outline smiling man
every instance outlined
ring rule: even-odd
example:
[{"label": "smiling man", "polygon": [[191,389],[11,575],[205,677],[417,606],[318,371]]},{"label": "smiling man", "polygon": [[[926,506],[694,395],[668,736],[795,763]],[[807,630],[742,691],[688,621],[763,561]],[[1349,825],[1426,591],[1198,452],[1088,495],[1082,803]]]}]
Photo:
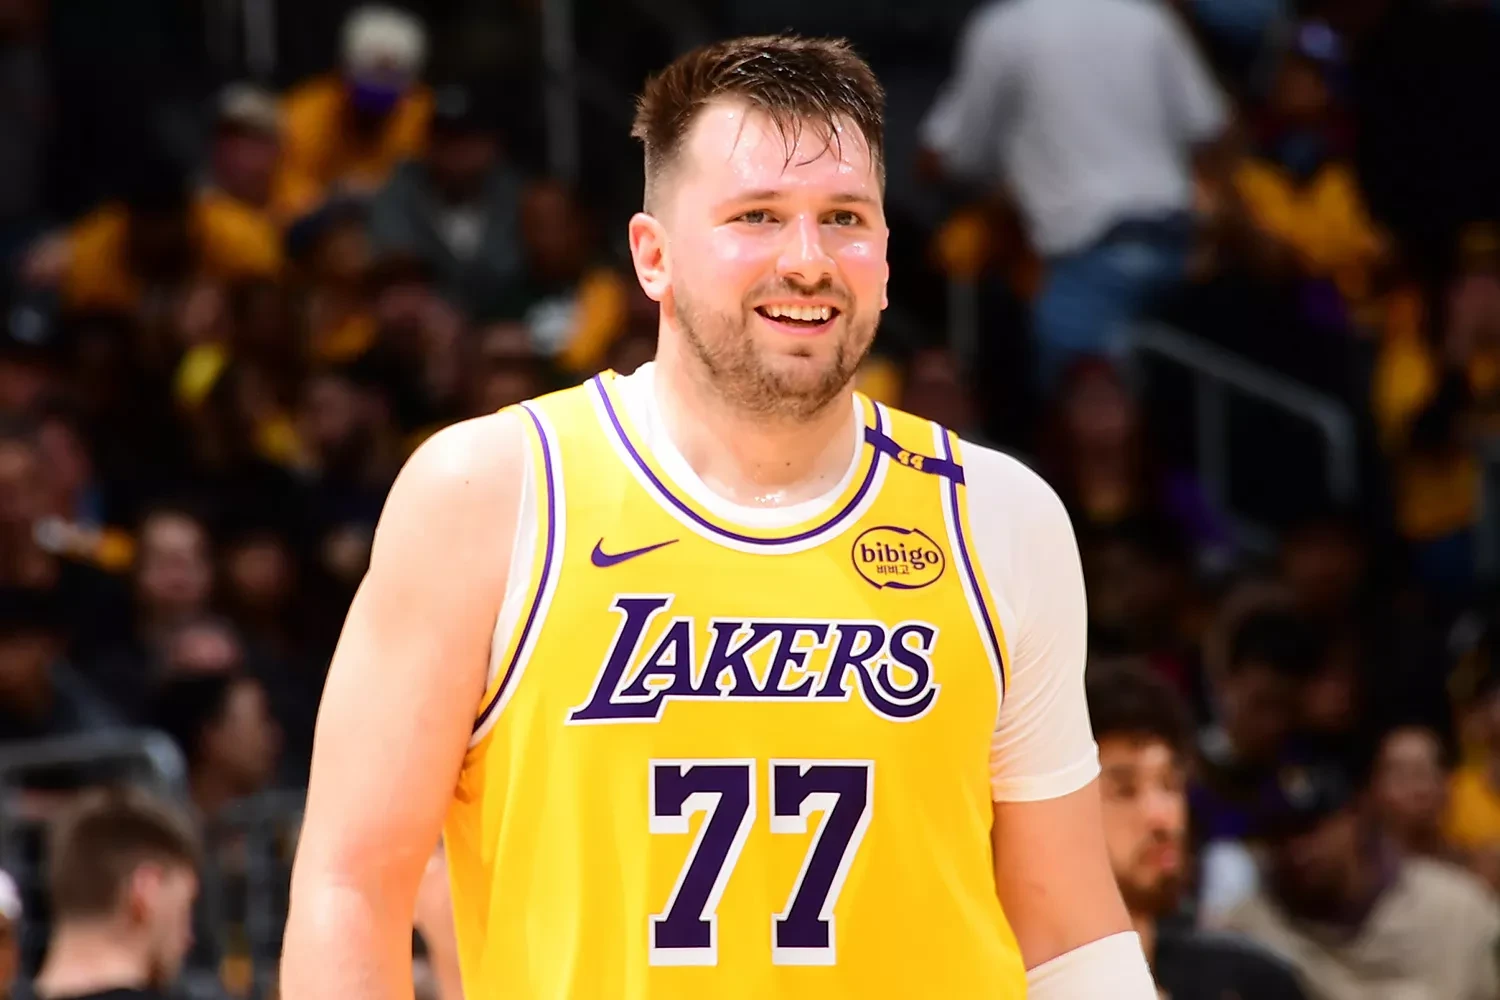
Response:
[{"label": "smiling man", "polygon": [[327,682],[295,879],[282,987],[287,1000],[409,998],[412,900],[440,827],[445,836],[464,989],[469,996],[660,998],[1152,998],[1155,990],[1107,863],[1083,683],[1086,611],[1076,543],[1059,499],[1021,464],[859,395],[850,385],[887,301],[881,89],[867,66],[842,42],[766,36],[716,44],[685,55],[646,85],[634,128],[645,149],[645,204],[628,229],[638,282],[661,307],[656,361],[445,430],[416,453],[394,488]]}]

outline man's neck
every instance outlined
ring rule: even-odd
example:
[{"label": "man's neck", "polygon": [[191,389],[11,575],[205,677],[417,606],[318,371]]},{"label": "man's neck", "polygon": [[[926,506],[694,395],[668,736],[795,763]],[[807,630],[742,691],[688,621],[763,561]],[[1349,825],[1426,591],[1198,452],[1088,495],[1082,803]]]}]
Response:
[{"label": "man's neck", "polygon": [[144,988],[149,980],[148,961],[136,945],[121,940],[120,929],[109,923],[62,925],[55,932],[49,945],[47,958],[34,984],[36,994],[42,1000],[80,996],[117,989]]},{"label": "man's neck", "polygon": [[848,388],[815,415],[805,420],[782,419],[739,411],[689,368],[690,359],[670,357],[662,350],[654,369],[654,389],[667,435],[689,466],[714,492],[735,503],[772,508],[804,502],[823,495],[843,478],[853,459],[853,409]]}]

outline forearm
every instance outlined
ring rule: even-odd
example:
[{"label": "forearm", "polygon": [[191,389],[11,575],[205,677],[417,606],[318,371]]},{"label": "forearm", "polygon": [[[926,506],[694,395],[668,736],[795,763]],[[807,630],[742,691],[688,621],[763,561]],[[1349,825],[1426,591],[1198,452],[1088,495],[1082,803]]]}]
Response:
[{"label": "forearm", "polygon": [[412,1000],[411,919],[392,919],[390,914],[406,912],[399,906],[387,906],[369,893],[351,887],[332,885],[308,885],[294,892],[283,948],[281,992],[283,1000],[323,1000],[332,996],[345,1000]]}]

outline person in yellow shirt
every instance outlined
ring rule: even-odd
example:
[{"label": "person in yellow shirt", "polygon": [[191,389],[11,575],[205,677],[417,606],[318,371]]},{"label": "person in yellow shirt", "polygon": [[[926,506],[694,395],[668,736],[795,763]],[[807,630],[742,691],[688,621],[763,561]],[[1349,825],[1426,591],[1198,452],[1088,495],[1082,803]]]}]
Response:
[{"label": "person in yellow shirt", "polygon": [[311,211],[332,194],[373,194],[401,160],[419,155],[424,150],[433,101],[427,88],[418,82],[426,53],[426,32],[421,22],[407,13],[375,5],[355,10],[344,24],[342,71],[317,77],[290,91],[283,103],[283,149],[273,200],[277,215],[287,223]]},{"label": "person in yellow shirt", "polygon": [[[32,277],[58,286],[63,307],[68,312],[107,311],[136,314],[162,291],[179,291],[196,281],[225,281],[277,275],[282,267],[282,249],[278,233],[264,216],[221,193],[210,191],[192,193],[183,174],[173,164],[153,163],[143,165],[125,198],[102,206],[33,252]],[[38,264],[38,257],[53,258]]]},{"label": "person in yellow shirt", "polygon": [[1500,890],[1500,674],[1492,671],[1479,684],[1474,699],[1482,722],[1483,742],[1479,752],[1468,754],[1449,779],[1448,800],[1443,826],[1446,836],[1469,860],[1470,866]]}]

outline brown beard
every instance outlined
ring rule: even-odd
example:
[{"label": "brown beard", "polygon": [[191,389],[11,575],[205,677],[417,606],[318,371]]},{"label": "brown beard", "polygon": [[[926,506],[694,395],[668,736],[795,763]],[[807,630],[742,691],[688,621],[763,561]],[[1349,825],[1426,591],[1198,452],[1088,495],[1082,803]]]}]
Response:
[{"label": "brown beard", "polygon": [[[872,342],[877,319],[855,327],[852,311],[842,310],[839,318],[847,325],[835,348],[832,361],[812,385],[796,385],[763,362],[748,331],[752,311],[747,305],[739,319],[699,308],[679,292],[675,301],[675,316],[687,342],[715,387],[735,408],[754,415],[798,421],[807,420],[823,411],[853,379]],[[721,331],[711,344],[700,331],[717,324]]]},{"label": "brown beard", "polygon": [[1157,917],[1164,916],[1174,911],[1180,902],[1183,880],[1179,874],[1160,877],[1153,885],[1144,887],[1123,881],[1119,884],[1122,896],[1128,910],[1133,913]]}]

